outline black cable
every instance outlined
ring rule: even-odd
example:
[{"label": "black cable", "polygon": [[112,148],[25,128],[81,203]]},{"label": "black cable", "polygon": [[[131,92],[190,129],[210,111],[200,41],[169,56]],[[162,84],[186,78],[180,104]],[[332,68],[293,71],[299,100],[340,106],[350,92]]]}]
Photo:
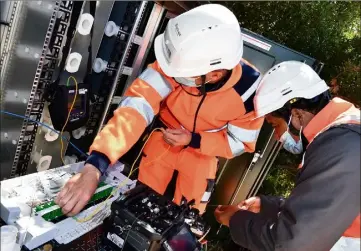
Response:
[{"label": "black cable", "polygon": [[0,20],[0,25],[10,26],[10,23],[6,21],[2,20]]},{"label": "black cable", "polygon": [[192,134],[195,133],[196,125],[198,114],[202,104],[204,101],[207,95],[205,88],[205,84],[202,84],[201,91],[201,92],[203,95],[199,104],[196,111],[194,120]]},{"label": "black cable", "polygon": [[207,95],[206,88],[206,82],[205,84],[206,76],[204,75],[201,76],[202,82],[201,89],[199,94],[193,94],[184,89],[183,85],[182,84],[178,84],[181,86],[182,90],[186,92],[188,94],[195,97],[199,97],[202,96],[201,100],[197,108],[194,119],[192,134],[194,134],[195,133],[196,125],[198,114],[202,104],[204,101]]},{"label": "black cable", "polygon": [[[201,89],[199,94],[193,94],[189,92],[186,90],[185,89],[182,84],[178,84],[181,86],[182,90],[186,92],[188,94],[195,97],[199,97],[202,96],[201,100],[198,106],[195,114],[192,132],[193,135],[195,133],[197,120],[199,111],[207,95],[206,84],[205,79],[206,81],[206,76],[204,75],[201,76],[203,85],[202,83],[200,90]],[[225,82],[220,81],[215,87],[208,91],[218,90],[221,85],[222,87]],[[232,72],[233,71],[228,71],[226,76],[225,77],[225,78],[227,82],[229,78]]]},{"label": "black cable", "polygon": [[195,97],[199,97],[203,95],[202,94],[201,92],[197,94],[193,94],[189,92],[185,89],[184,88],[182,84],[178,84],[181,86],[182,90],[186,92],[187,94]]}]

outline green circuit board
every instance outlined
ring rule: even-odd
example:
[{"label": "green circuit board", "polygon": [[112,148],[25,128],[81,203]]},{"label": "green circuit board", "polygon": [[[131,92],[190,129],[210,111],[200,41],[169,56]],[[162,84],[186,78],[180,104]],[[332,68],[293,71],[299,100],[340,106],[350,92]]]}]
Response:
[{"label": "green circuit board", "polygon": [[[60,207],[53,201],[49,201],[49,202],[44,203],[37,206],[34,208],[36,214],[41,214],[42,217],[47,221],[53,221],[64,215]],[[106,183],[102,182],[100,183],[99,183],[98,187],[94,194],[87,204],[86,208],[90,206],[96,202],[98,202],[105,199],[112,193],[113,189],[113,187],[106,184]]]}]

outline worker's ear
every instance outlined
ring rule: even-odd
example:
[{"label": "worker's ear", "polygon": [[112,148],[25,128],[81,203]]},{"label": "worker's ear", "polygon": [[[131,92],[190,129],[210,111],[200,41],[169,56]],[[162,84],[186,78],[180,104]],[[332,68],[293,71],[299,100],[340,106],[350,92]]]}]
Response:
[{"label": "worker's ear", "polygon": [[217,82],[223,78],[225,74],[223,70],[216,70],[218,71],[214,71],[207,74],[208,79],[205,80],[210,83],[215,83]]},{"label": "worker's ear", "polygon": [[297,109],[295,108],[291,110],[292,116],[292,123],[296,130],[301,130],[301,128],[305,128],[308,124],[315,116],[316,115],[308,111],[301,109]]},{"label": "worker's ear", "polygon": [[302,127],[303,119],[303,110],[294,108],[291,111],[292,118],[291,122],[294,128],[298,130]]}]

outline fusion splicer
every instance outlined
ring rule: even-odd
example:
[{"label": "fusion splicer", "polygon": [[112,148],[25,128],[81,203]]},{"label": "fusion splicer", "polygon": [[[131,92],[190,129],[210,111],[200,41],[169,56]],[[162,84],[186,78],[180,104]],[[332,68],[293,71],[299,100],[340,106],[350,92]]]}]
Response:
[{"label": "fusion splicer", "polygon": [[111,215],[105,223],[106,229],[105,237],[106,241],[114,250],[135,251],[142,251],[146,250],[151,251],[192,251],[201,250],[200,245],[195,234],[191,230],[202,234],[206,228],[196,210],[191,210],[188,203],[178,206],[168,199],[158,194],[148,187],[142,184],[129,191],[128,194],[120,197],[111,204]]}]

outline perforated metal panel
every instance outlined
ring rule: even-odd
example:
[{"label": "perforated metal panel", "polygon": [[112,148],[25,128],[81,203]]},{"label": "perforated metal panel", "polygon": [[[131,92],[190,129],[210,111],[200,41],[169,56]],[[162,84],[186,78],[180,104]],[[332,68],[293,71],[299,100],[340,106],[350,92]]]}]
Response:
[{"label": "perforated metal panel", "polygon": [[[37,92],[37,88],[40,81],[42,71],[48,47],[59,5],[57,1],[38,2],[30,1],[19,2],[13,6],[13,10],[9,28],[6,32],[6,40],[2,49],[1,62],[1,87],[2,91],[1,104],[1,109],[18,114],[32,117],[37,120],[40,119],[41,114],[36,111],[42,108],[43,104]],[[8,178],[26,172],[27,162],[28,154],[22,154],[23,151],[31,151],[35,135],[32,131],[37,129],[37,124],[29,124],[21,119],[11,117],[1,114],[1,179]]]}]

